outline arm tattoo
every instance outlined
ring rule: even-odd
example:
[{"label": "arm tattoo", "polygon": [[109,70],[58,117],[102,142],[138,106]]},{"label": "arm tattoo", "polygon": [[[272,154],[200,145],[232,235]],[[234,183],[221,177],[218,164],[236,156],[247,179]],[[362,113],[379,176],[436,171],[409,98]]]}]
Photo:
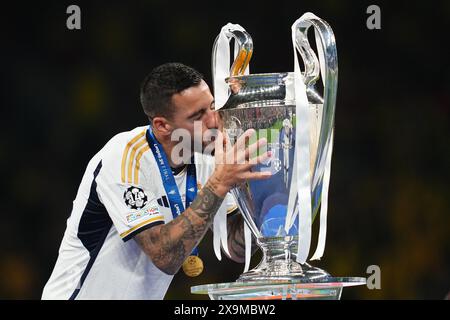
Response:
[{"label": "arm tattoo", "polygon": [[154,264],[165,273],[174,274],[178,271],[184,261],[194,248],[198,244],[205,234],[224,199],[214,193],[216,186],[214,181],[208,181],[208,183],[201,189],[189,208],[172,221],[166,224],[157,226],[141,232],[134,237],[143,250],[150,256]]},{"label": "arm tattoo", "polygon": [[201,191],[199,195],[195,198],[190,207],[191,210],[199,217],[204,219],[209,222],[210,222],[223,202],[223,198],[220,197],[215,194],[214,191],[216,187],[214,182],[209,181]]}]

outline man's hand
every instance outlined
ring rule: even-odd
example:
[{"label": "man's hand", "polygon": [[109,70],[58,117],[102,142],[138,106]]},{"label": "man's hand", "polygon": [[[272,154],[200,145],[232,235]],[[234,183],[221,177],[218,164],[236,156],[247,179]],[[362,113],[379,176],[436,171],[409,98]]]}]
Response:
[{"label": "man's hand", "polygon": [[263,138],[246,147],[247,141],[256,133],[254,129],[249,129],[241,135],[232,147],[228,136],[225,132],[222,139],[218,139],[216,144],[215,155],[216,165],[214,173],[209,180],[214,188],[213,191],[219,196],[224,197],[233,186],[249,180],[257,180],[266,179],[271,176],[270,172],[252,172],[252,167],[264,161],[270,156],[270,152],[266,152],[258,156],[253,157],[259,149],[267,144],[267,140]]}]

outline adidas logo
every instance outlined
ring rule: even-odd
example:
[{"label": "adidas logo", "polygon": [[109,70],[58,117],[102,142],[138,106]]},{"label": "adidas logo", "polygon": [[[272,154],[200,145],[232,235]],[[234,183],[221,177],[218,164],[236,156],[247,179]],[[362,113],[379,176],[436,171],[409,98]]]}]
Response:
[{"label": "adidas logo", "polygon": [[170,206],[167,198],[165,195],[161,197],[162,198],[157,199],[158,204],[162,207],[164,207],[169,208]]}]

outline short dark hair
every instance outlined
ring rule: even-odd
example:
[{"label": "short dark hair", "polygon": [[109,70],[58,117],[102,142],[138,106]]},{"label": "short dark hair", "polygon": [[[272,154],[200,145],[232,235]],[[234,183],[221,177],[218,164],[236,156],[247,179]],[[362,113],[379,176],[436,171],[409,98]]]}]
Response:
[{"label": "short dark hair", "polygon": [[171,101],[173,95],[191,87],[199,85],[204,76],[194,69],[181,63],[166,63],[153,69],[145,78],[141,86],[140,97],[141,104],[145,113],[149,118],[150,120],[157,116],[162,116],[170,118],[173,114],[174,110]]}]

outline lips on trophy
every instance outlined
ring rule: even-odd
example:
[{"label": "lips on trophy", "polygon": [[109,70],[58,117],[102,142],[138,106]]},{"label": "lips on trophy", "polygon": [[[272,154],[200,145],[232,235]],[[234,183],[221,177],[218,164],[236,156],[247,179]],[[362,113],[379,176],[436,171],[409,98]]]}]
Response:
[{"label": "lips on trophy", "polygon": [[[247,224],[263,253],[262,261],[253,269],[243,273],[234,283],[220,284],[192,287],[192,293],[208,293],[212,299],[236,299],[277,297],[279,292],[282,298],[339,298],[344,286],[360,285],[365,283],[365,278],[345,277],[333,277],[325,271],[298,259],[299,237],[304,227],[299,213],[300,191],[309,193],[311,216],[310,222],[314,221],[320,209],[323,193],[328,191],[329,165],[331,158],[338,70],[336,45],[333,32],[328,23],[312,14],[308,13],[296,21],[292,29],[294,48],[300,53],[305,69],[300,75],[299,67],[293,72],[245,74],[253,52],[253,43],[250,35],[239,25],[226,25],[213,46],[213,76],[218,74],[216,67],[221,56],[219,45],[224,44],[224,37],[228,40],[234,39],[237,50],[233,64],[224,80],[228,87],[227,97],[219,111],[224,129],[233,144],[246,129],[255,129],[257,138],[266,137],[267,149],[271,155],[265,162],[254,166],[253,171],[271,171],[271,178],[264,180],[251,180],[234,187],[231,191]],[[315,33],[319,59],[308,41],[308,31],[312,26]],[[299,189],[301,168],[302,163],[310,182],[306,189]],[[301,96],[299,90],[304,90],[304,104],[301,110],[299,100]],[[318,81],[321,77],[324,93],[320,93]],[[309,161],[299,161],[304,154],[309,155]],[[216,101],[220,99],[220,93],[215,89]],[[303,86],[297,85],[300,78]],[[304,153],[305,144],[309,150]]]}]

